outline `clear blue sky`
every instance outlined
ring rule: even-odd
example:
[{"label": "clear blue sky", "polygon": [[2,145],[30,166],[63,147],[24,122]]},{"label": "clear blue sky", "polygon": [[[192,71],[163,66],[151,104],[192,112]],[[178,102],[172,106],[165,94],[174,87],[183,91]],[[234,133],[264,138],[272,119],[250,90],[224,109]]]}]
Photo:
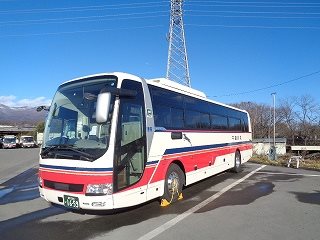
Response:
[{"label": "clear blue sky", "polygon": [[[79,0],[75,1],[59,0],[0,0],[0,102],[11,106],[34,105],[50,102],[59,84],[73,78],[96,73],[119,71],[127,72],[147,78],[164,77],[166,72],[168,44],[166,37],[169,27],[169,1],[141,0],[122,1],[110,0]],[[186,0],[184,21],[192,87],[205,92],[212,99],[227,103],[246,101],[271,104],[272,100],[271,93],[277,91],[277,99],[309,94],[320,104],[320,47],[320,2],[316,0],[248,0],[244,1],[234,0],[209,1],[193,0]],[[309,74],[313,74],[309,77],[299,78]]]}]

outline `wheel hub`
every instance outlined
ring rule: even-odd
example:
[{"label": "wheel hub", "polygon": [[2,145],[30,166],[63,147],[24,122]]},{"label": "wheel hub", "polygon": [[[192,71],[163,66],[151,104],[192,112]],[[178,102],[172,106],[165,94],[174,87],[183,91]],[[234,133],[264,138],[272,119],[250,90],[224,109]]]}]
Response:
[{"label": "wheel hub", "polygon": [[176,172],[172,172],[168,177],[168,189],[170,193],[177,192],[178,192],[180,179],[179,180],[179,176]]}]

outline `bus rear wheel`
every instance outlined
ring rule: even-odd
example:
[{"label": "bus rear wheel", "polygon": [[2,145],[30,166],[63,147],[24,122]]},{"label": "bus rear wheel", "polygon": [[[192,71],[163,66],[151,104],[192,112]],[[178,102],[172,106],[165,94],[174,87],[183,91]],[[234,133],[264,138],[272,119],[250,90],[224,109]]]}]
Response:
[{"label": "bus rear wheel", "polygon": [[182,199],[182,190],[184,183],[184,176],[183,172],[180,167],[176,164],[171,164],[168,169],[165,180],[164,190],[164,194],[161,201],[161,206],[166,206],[178,200]]},{"label": "bus rear wheel", "polygon": [[234,168],[232,170],[233,172],[238,173],[242,171],[241,160],[241,155],[239,151],[236,151],[235,154],[235,161],[234,159],[235,163]]}]

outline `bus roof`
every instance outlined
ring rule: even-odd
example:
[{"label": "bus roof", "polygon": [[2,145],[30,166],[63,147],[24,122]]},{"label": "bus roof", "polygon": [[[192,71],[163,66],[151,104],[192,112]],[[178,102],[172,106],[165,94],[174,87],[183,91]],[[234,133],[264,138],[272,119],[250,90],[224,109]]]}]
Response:
[{"label": "bus roof", "polygon": [[[165,78],[156,78],[152,79],[148,79],[146,80],[147,84],[153,85],[156,86],[170,90],[175,92],[187,95],[194,97],[213,103],[233,109],[247,113],[247,111],[241,109],[235,108],[235,107],[211,100],[207,98],[206,94],[200,91],[178,83],[167,79]],[[111,72],[107,73],[100,73],[81,77],[70,80],[63,83],[60,86],[76,81],[83,80],[90,78],[105,76],[112,75],[116,76],[121,79],[129,79],[141,82],[141,78],[135,75],[129,74],[130,73],[118,72]]]},{"label": "bus roof", "polygon": [[107,73],[100,73],[96,74],[88,75],[81,77],[75,78],[62,83],[60,86],[76,81],[83,80],[85,80],[89,78],[100,77],[104,76],[108,76],[113,75],[119,77],[117,78],[126,79],[130,79],[138,81],[141,81],[141,78],[137,76],[128,73],[120,72],[111,72]]},{"label": "bus roof", "polygon": [[199,99],[205,100],[205,101],[220,105],[228,108],[247,113],[247,111],[238,108],[222,103],[212,100],[208,99],[206,95],[202,92],[191,88],[173,81],[163,78],[155,78],[157,79],[151,79],[147,80],[148,84],[156,86],[169,90],[179,93],[187,95],[198,98]]},{"label": "bus roof", "polygon": [[147,83],[154,83],[159,86],[165,86],[173,90],[177,90],[181,92],[187,93],[188,95],[192,95],[203,98],[207,98],[205,94],[205,93],[202,92],[191,88],[170,80],[163,78],[157,78],[155,79],[151,79],[147,80]]}]

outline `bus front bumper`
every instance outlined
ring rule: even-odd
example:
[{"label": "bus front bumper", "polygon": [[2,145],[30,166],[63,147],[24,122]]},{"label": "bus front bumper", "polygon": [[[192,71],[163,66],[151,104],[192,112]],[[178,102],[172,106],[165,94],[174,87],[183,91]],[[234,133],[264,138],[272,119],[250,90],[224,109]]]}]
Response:
[{"label": "bus front bumper", "polygon": [[47,189],[39,187],[40,196],[47,201],[51,203],[61,205],[71,209],[95,210],[109,210],[113,209],[113,199],[112,195],[94,196],[86,196],[83,194],[76,194],[68,192]]}]

